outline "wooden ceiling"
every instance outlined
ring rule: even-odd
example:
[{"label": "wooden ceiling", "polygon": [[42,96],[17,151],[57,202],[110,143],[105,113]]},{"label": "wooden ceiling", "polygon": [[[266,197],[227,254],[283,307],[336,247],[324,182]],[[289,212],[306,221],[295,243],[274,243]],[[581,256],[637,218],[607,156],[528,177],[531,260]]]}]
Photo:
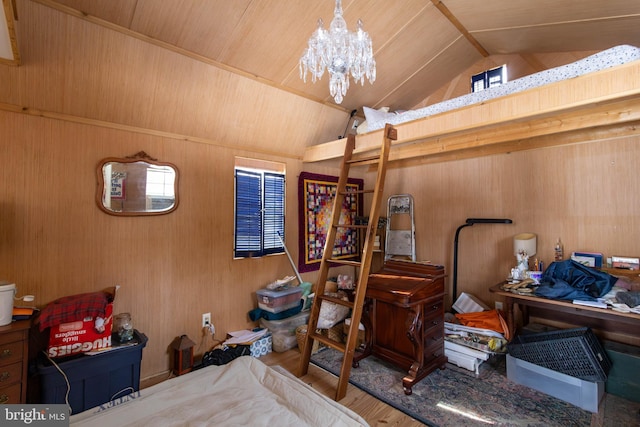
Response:
[{"label": "wooden ceiling", "polygon": [[[520,54],[527,60],[529,54],[600,50],[619,44],[640,44],[640,2],[625,0],[498,0],[485,1],[453,0],[343,0],[344,15],[349,29],[354,30],[357,19],[361,18],[373,41],[377,68],[377,81],[372,85],[352,84],[342,105],[347,111],[364,106],[389,106],[395,109],[407,109],[415,106],[431,93],[484,57],[491,55]],[[319,17],[328,25],[333,16],[334,0],[103,0],[59,0],[40,2],[62,5],[211,60],[219,66],[254,78],[271,85],[326,103],[332,103],[326,74],[319,83],[303,83],[299,76],[298,62]]]},{"label": "wooden ceiling", "polygon": [[510,79],[571,62],[591,53],[620,44],[640,45],[640,0],[493,0],[485,2],[464,0],[343,0],[344,16],[351,31],[360,17],[373,41],[378,77],[373,85],[352,83],[342,104],[337,106],[329,94],[327,75],[314,84],[300,80],[298,61],[320,17],[327,25],[333,17],[334,0],[3,0],[3,6],[16,3],[17,43],[21,66],[0,65],[0,109],[130,129],[185,140],[301,158],[306,147],[335,139],[344,132],[350,111],[367,106],[376,108],[388,105],[392,110],[411,109],[469,93],[468,74],[508,63]]}]

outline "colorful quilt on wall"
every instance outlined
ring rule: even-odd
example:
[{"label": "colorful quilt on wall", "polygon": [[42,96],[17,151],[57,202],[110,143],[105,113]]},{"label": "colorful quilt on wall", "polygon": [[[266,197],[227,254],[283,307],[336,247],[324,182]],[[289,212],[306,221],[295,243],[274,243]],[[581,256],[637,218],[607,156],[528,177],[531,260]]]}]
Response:
[{"label": "colorful quilt on wall", "polygon": [[[302,172],[299,177],[299,196],[300,204],[299,227],[300,239],[298,268],[300,272],[312,271],[319,269],[323,254],[327,233],[327,228],[330,223],[338,177]],[[359,255],[359,248],[358,229],[340,228],[337,234],[332,258],[352,258]],[[345,195],[340,222],[342,224],[356,224],[356,217],[361,216],[363,203],[361,194]],[[347,189],[362,190],[363,186],[363,180],[350,178],[347,185]]]}]

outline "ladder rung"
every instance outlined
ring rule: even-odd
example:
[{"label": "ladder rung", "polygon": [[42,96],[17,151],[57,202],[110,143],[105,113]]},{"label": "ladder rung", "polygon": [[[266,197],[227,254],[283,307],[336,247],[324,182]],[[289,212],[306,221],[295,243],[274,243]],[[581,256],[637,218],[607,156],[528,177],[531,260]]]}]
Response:
[{"label": "ladder rung", "polygon": [[327,301],[350,308],[354,308],[354,303],[350,301],[328,295],[324,294],[326,295],[321,295],[317,297],[321,300]]},{"label": "ladder rung", "polygon": [[327,260],[329,261],[329,262],[337,264],[346,265],[355,267],[359,267],[363,264],[359,261],[352,261],[340,259],[336,259],[332,258]]},{"label": "ladder rung", "polygon": [[346,347],[344,343],[336,341],[326,336],[316,332],[312,332],[309,336],[314,339],[330,347],[343,353],[346,351]]},{"label": "ladder rung", "polygon": [[334,226],[337,228],[344,228],[361,229],[365,229],[369,226],[366,224],[345,224],[341,223]]},{"label": "ladder rung", "polygon": [[379,160],[381,156],[377,155],[371,155],[373,156],[360,157],[348,160],[347,163],[353,165],[361,163],[371,163]]},{"label": "ladder rung", "polygon": [[373,189],[364,189],[362,190],[348,190],[343,192],[339,192],[339,194],[343,195],[356,194],[361,194],[374,193],[375,190]]}]

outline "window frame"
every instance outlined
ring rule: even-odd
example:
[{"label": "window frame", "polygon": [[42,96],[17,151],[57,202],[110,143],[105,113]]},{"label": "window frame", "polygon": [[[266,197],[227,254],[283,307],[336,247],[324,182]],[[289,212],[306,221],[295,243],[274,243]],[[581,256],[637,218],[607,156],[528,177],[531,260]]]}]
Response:
[{"label": "window frame", "polygon": [[501,85],[508,81],[507,74],[507,68],[506,64],[502,65],[471,76],[471,92],[477,92]]},{"label": "window frame", "polygon": [[283,165],[277,168],[267,164],[273,162],[265,162],[265,168],[253,165],[245,166],[252,162],[237,160],[234,169],[234,246],[233,251],[234,259],[252,258],[285,253],[283,242],[285,235],[286,190],[286,175]]}]

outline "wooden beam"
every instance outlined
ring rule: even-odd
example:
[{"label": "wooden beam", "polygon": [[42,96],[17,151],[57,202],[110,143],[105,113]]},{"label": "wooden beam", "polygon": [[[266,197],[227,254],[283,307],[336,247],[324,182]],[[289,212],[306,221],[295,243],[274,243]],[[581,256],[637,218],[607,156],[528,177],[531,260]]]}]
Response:
[{"label": "wooden beam", "polygon": [[205,138],[163,131],[160,130],[128,125],[66,114],[43,110],[7,103],[0,102],[0,111],[5,111],[39,117],[85,125],[94,126],[136,133],[154,136],[162,138],[172,139],[184,142],[199,143],[207,144],[223,148],[231,149],[281,158],[300,160],[299,156],[289,155],[274,151],[264,149],[258,146],[250,147],[245,147],[239,150],[237,146]]},{"label": "wooden beam", "polygon": [[389,168],[399,168],[467,159],[499,154],[509,154],[513,152],[593,142],[610,140],[633,136],[640,135],[640,121],[635,121],[630,123],[610,125],[589,129],[583,129],[562,133],[522,139],[486,146],[419,157],[397,160],[389,164]]},{"label": "wooden beam", "polygon": [[536,119],[503,124],[495,124],[478,129],[472,129],[456,133],[395,147],[390,156],[390,161],[461,151],[482,149],[495,145],[530,139],[541,136],[554,135],[572,131],[586,131],[600,126],[617,125],[640,120],[640,97],[613,103],[608,103],[592,107],[587,110],[580,109],[566,113],[549,116]]},{"label": "wooden beam", "polygon": [[456,17],[446,6],[442,1],[438,0],[431,0],[434,5],[461,33],[474,47],[484,58],[490,56],[489,52],[479,43]]}]

